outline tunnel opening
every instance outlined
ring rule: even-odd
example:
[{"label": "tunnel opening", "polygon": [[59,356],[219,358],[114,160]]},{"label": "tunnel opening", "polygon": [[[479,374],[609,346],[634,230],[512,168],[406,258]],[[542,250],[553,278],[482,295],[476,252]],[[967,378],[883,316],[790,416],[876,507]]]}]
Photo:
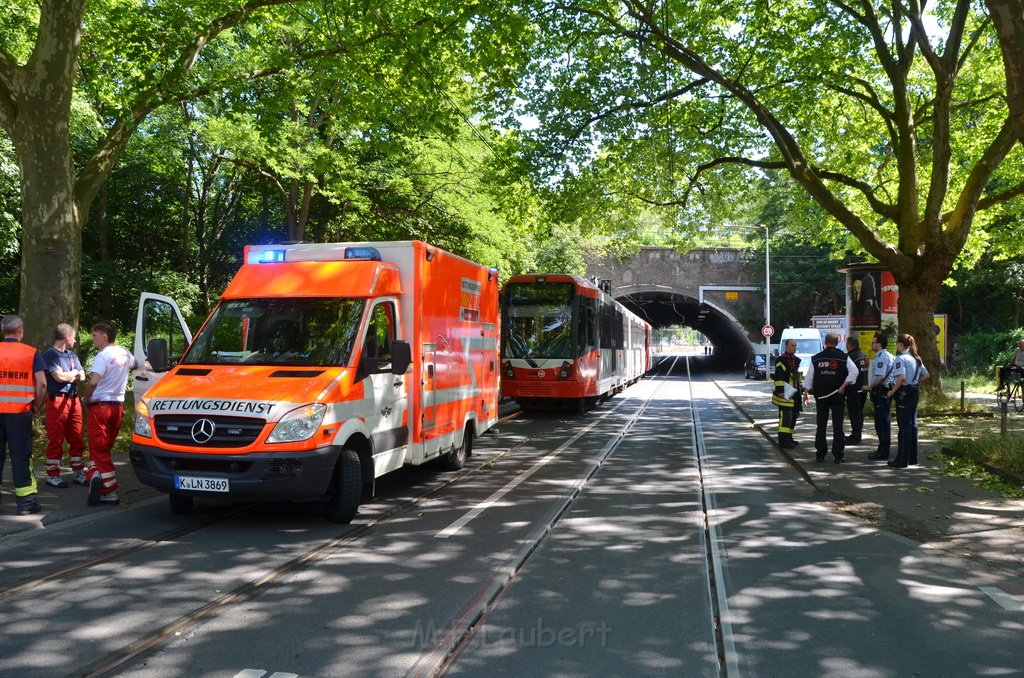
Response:
[{"label": "tunnel opening", "polygon": [[679,325],[691,328],[705,336],[714,348],[708,362],[717,369],[741,369],[745,361],[755,352],[764,354],[764,345],[752,343],[747,330],[729,311],[716,305],[670,289],[640,289],[624,290],[620,288],[614,291],[617,300],[632,312],[649,323],[656,330]]}]

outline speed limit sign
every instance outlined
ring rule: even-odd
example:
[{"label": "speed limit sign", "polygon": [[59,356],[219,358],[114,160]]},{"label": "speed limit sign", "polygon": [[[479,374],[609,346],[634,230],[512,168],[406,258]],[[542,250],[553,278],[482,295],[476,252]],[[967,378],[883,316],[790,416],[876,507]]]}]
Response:
[{"label": "speed limit sign", "polygon": [[767,338],[774,335],[774,328],[770,325],[766,325],[762,327],[761,332],[762,335]]}]

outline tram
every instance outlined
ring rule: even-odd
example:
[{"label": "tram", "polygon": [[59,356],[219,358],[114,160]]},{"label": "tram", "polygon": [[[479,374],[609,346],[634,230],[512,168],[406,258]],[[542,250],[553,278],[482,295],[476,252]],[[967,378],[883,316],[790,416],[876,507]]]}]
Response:
[{"label": "tram", "polygon": [[526,274],[512,277],[504,286],[501,297],[502,337],[502,395],[513,398],[524,410],[545,409],[587,409],[638,381],[651,368],[651,326],[633,314],[595,283],[581,276],[566,274]]}]

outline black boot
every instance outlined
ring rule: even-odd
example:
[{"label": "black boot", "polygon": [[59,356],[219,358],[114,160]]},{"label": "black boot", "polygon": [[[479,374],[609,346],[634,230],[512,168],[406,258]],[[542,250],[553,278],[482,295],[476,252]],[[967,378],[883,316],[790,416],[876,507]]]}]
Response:
[{"label": "black boot", "polygon": [[41,508],[35,495],[31,495],[26,497],[18,497],[16,500],[16,509],[17,515],[22,516],[41,512]]}]

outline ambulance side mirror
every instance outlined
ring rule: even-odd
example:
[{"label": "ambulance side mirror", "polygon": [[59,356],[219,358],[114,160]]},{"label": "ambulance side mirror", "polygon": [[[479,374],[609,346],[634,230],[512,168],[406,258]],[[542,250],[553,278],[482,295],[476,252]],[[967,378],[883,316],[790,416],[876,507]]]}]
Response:
[{"label": "ambulance side mirror", "polygon": [[392,373],[397,375],[404,374],[412,363],[411,346],[409,341],[397,340],[391,343]]},{"label": "ambulance side mirror", "polygon": [[155,372],[164,372],[169,369],[168,352],[168,347],[166,339],[160,338],[154,338],[148,342],[147,347],[146,356],[151,368]]}]

